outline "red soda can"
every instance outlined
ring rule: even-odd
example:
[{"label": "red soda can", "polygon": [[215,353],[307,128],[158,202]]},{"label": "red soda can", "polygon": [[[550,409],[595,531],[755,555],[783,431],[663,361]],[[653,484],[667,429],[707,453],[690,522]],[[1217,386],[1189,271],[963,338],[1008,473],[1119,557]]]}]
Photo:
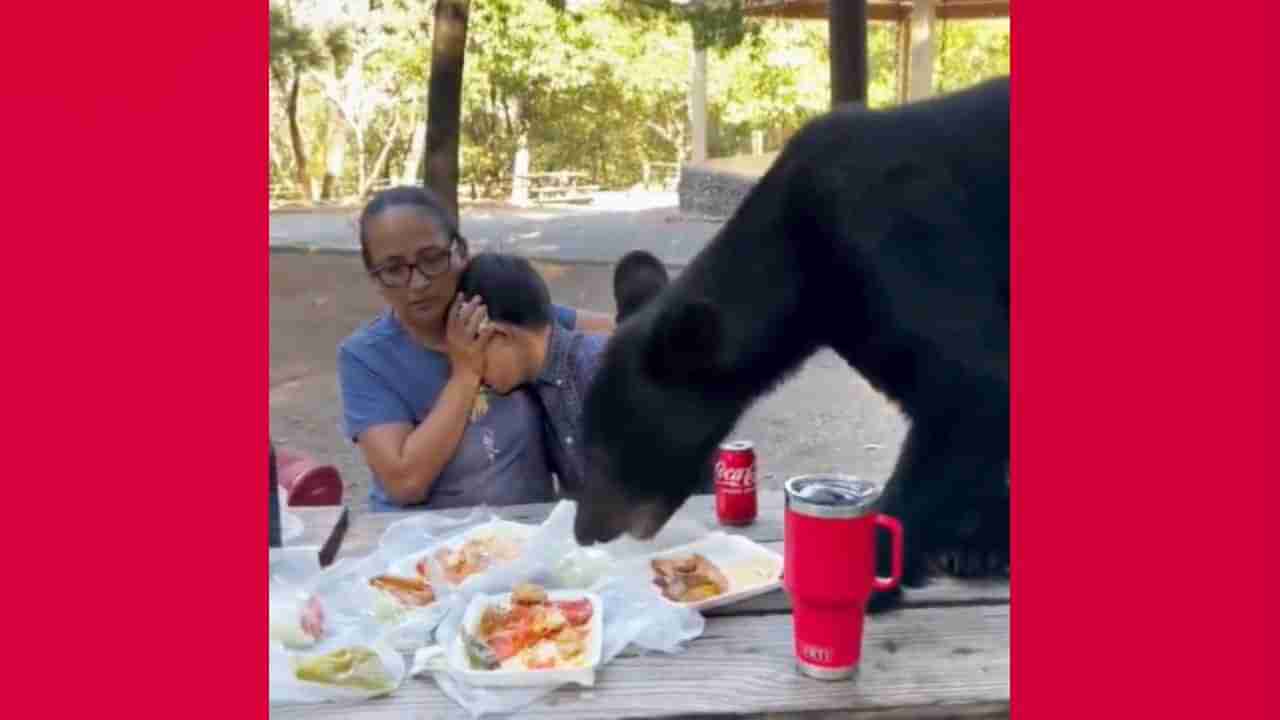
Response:
[{"label": "red soda can", "polygon": [[720,444],[714,467],[714,483],[717,518],[722,525],[740,526],[752,524],[757,517],[756,458],[753,443],[746,441],[733,441]]}]

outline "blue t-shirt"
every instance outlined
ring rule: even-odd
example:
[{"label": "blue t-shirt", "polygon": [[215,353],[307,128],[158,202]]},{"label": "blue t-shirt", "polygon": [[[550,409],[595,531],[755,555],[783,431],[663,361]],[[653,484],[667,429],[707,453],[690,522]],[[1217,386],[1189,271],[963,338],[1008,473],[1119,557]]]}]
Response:
[{"label": "blue t-shirt", "polygon": [[[430,509],[482,505],[502,505],[553,501],[554,488],[542,438],[544,412],[530,390],[520,388],[505,396],[487,393],[488,411],[468,424],[454,454],[432,486],[423,506]],[[355,442],[369,428],[386,423],[407,423],[415,427],[428,415],[450,375],[447,356],[417,343],[389,309],[345,339],[338,350],[338,369],[343,409],[344,434]],[[376,473],[372,473],[370,500],[373,511],[403,510],[388,498]],[[576,324],[576,313],[570,308],[553,306],[556,322],[570,329]]]}]

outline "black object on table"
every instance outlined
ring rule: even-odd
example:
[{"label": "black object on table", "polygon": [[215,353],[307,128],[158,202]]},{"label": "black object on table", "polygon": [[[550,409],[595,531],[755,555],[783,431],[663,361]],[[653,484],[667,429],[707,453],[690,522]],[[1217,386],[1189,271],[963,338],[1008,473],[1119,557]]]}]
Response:
[{"label": "black object on table", "polygon": [[274,443],[270,442],[269,484],[269,547],[278,548],[282,546],[281,513],[279,502],[277,467],[277,462],[274,450]]}]

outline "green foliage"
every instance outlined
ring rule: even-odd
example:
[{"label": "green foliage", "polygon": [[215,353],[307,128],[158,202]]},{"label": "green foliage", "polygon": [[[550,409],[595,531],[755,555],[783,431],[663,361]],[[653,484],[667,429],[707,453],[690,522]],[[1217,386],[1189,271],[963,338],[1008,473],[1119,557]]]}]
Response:
[{"label": "green foliage", "polygon": [[982,79],[1010,74],[1010,27],[1008,18],[1000,19],[953,22],[943,22],[935,53],[934,88],[943,92],[968,86]]},{"label": "green foliage", "polygon": [[745,41],[758,42],[760,38],[760,24],[743,14],[741,0],[704,0],[700,2],[674,2],[670,0],[611,0],[607,5],[608,12],[632,26],[648,31],[652,23],[679,21],[687,23],[692,32],[694,46],[700,48],[714,48],[724,50],[736,47]]},{"label": "green foliage", "polygon": [[[694,42],[708,46],[708,150],[713,157],[750,152],[752,131],[764,131],[766,150],[775,150],[806,121],[828,109],[830,78],[826,23],[819,21],[755,21],[742,17],[739,0],[724,0],[693,11],[669,0],[472,0],[462,101],[461,196],[508,193],[514,158],[522,142],[529,148],[532,171],[582,170],[606,187],[626,188],[641,180],[645,161],[673,162],[686,158],[691,144],[687,95]],[[271,66],[273,78],[302,69],[304,80],[298,118],[308,139],[312,174],[322,174],[331,129],[341,122],[322,91],[341,90],[364,127],[363,168],[370,174],[384,146],[390,145],[382,174],[398,178],[408,157],[412,127],[424,121],[434,0],[384,0],[371,2],[292,0],[292,10],[271,6]],[[1009,33],[1007,21],[954,21],[941,25],[934,85],[944,91],[1009,71]],[[868,31],[869,105],[882,108],[897,102],[897,26],[874,22]],[[288,172],[290,153],[279,85],[273,89],[273,177]],[[344,187],[354,188],[358,174],[355,142],[347,141]],[[360,81],[340,84],[349,65],[362,62]]]},{"label": "green foliage", "polygon": [[273,77],[279,83],[286,83],[295,71],[301,71],[320,65],[324,60],[324,53],[313,32],[293,20],[292,13],[287,9],[274,4],[269,7],[269,66]]}]

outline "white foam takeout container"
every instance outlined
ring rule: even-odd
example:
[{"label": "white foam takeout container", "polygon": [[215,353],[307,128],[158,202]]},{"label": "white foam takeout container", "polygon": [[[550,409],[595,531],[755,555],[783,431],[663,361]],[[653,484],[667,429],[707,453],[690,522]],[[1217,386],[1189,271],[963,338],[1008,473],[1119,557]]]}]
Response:
[{"label": "white foam takeout container", "polygon": [[[424,670],[445,671],[458,676],[472,686],[529,687],[572,683],[585,686],[594,686],[596,670],[602,659],[603,622],[603,607],[600,597],[594,593],[575,590],[552,590],[547,592],[549,601],[573,601],[585,599],[590,601],[593,613],[587,624],[590,634],[586,651],[586,661],[583,667],[540,670],[473,670],[468,659],[460,632],[447,647],[436,645],[418,650],[414,660],[414,674]],[[497,605],[510,605],[510,593],[487,595],[483,594],[473,597],[462,618],[462,626],[474,637],[485,608]]]},{"label": "white foam takeout container", "polygon": [[[628,572],[641,572],[650,578],[654,593],[661,595],[661,589],[651,581],[655,575],[650,564],[651,559],[684,556],[697,553],[705,557],[729,577],[730,587],[728,592],[715,597],[689,603],[676,603],[662,596],[664,600],[672,604],[701,611],[732,604],[777,590],[782,587],[783,560],[782,556],[745,537],[717,531],[698,541],[647,555],[641,559],[629,561]],[[755,581],[742,582],[730,576],[734,567],[750,563],[772,566],[771,572]]]},{"label": "white foam takeout container", "polygon": [[[525,544],[538,528],[537,526],[498,519],[483,523],[457,535],[433,544],[425,549],[404,556],[392,562],[388,568],[387,573],[407,577],[417,577],[417,563],[445,547],[454,550],[473,538],[494,535],[513,539]],[[452,588],[466,587],[471,580],[484,573],[476,573]]]},{"label": "white foam takeout container", "polygon": [[[424,549],[403,556],[391,562],[385,570],[385,574],[411,578],[418,576],[416,564],[423,558],[432,555],[443,547],[456,549],[473,537],[495,534],[510,537],[525,543],[538,527],[504,520],[493,520],[474,527],[453,537],[434,543]],[[436,601],[421,607],[404,607],[389,594],[375,588],[369,588],[373,598],[373,612],[380,622],[392,626],[415,626],[434,627],[442,612],[440,583],[432,583],[436,591]],[[412,633],[401,641],[394,633],[386,638],[394,645],[403,648],[421,644],[417,636]],[[471,581],[485,573],[477,573],[457,585],[444,584],[450,591],[466,587]]]}]

